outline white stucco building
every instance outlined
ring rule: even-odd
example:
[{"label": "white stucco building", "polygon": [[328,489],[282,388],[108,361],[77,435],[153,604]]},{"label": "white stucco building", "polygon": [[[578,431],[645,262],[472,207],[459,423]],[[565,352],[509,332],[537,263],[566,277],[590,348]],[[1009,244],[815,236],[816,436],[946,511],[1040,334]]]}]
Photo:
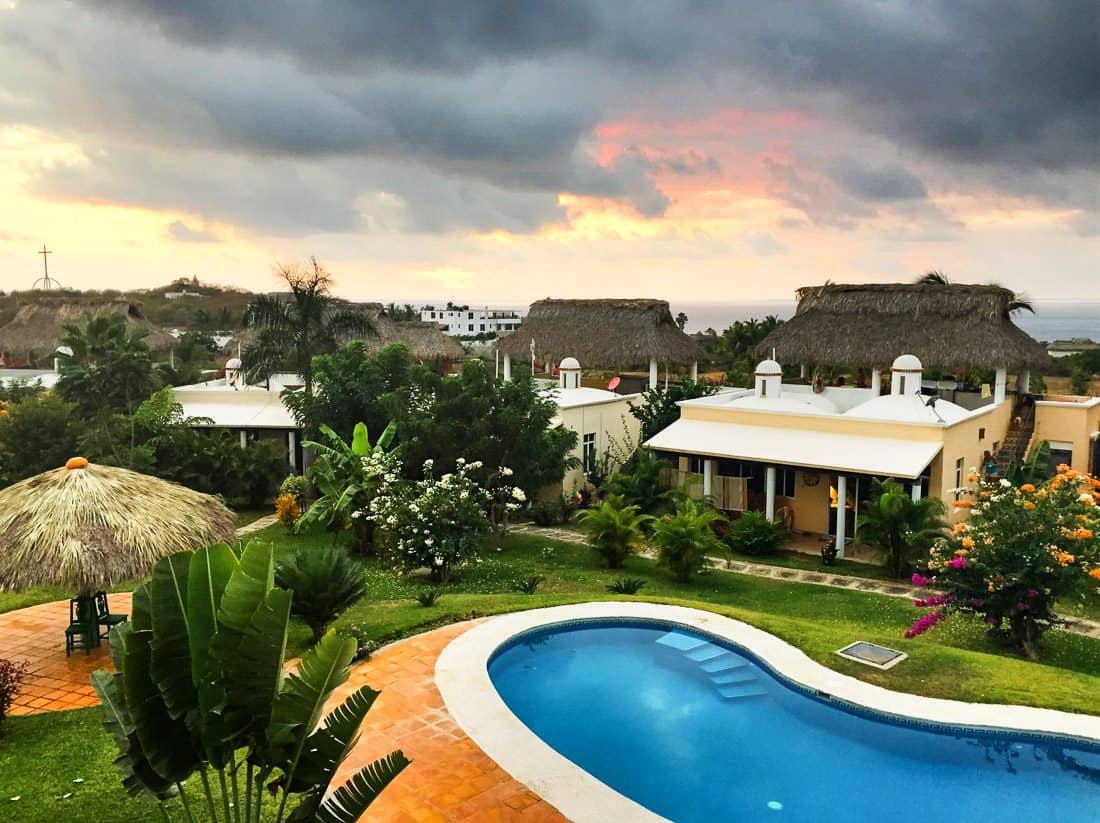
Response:
[{"label": "white stucco building", "polygon": [[422,321],[438,324],[445,333],[452,336],[467,336],[492,333],[499,334],[508,333],[518,328],[523,318],[517,311],[509,309],[495,309],[487,307],[457,307],[438,309],[429,306],[422,308],[420,313]]}]

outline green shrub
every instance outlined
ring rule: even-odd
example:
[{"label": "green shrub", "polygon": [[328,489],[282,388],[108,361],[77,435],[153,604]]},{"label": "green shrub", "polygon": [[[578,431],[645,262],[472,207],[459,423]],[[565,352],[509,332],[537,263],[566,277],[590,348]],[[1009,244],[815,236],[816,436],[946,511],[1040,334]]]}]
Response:
[{"label": "green shrub", "polygon": [[0,738],[4,737],[3,724],[6,716],[28,673],[29,664],[25,661],[17,665],[9,660],[0,658]]},{"label": "green shrub", "polygon": [[763,513],[747,511],[738,519],[731,522],[725,541],[731,551],[742,554],[755,556],[772,554],[778,551],[785,545],[786,541],[782,523],[768,520]]},{"label": "green shrub", "polygon": [[638,578],[623,577],[618,579],[611,584],[607,585],[606,589],[610,592],[618,594],[633,595],[639,592],[646,584],[645,580]]},{"label": "green shrub", "polygon": [[567,523],[577,508],[573,500],[563,495],[555,501],[545,501],[534,504],[530,509],[530,516],[535,524],[544,527],[549,527]]},{"label": "green shrub", "polygon": [[322,637],[328,625],[365,594],[366,584],[363,566],[349,555],[345,549],[335,546],[326,546],[321,548],[300,549],[287,560],[279,564],[275,571],[275,582],[279,587],[294,592],[291,613],[309,625],[316,643]]},{"label": "green shrub", "polygon": [[432,588],[418,592],[415,596],[416,601],[423,607],[431,607],[435,605],[441,595],[440,589]]},{"label": "green shrub", "polygon": [[654,524],[651,539],[658,550],[659,564],[668,568],[677,581],[686,582],[703,567],[707,552],[717,548],[721,544],[710,525],[723,517],[706,503],[689,499],[682,502],[675,513],[663,517]]},{"label": "green shrub", "polygon": [[515,587],[518,592],[530,595],[535,593],[541,583],[545,580],[545,576],[538,575],[518,580]]},{"label": "green shrub", "polygon": [[282,482],[279,487],[279,495],[289,495],[293,496],[298,504],[301,505],[308,489],[308,482],[304,476],[300,475],[288,475]]}]

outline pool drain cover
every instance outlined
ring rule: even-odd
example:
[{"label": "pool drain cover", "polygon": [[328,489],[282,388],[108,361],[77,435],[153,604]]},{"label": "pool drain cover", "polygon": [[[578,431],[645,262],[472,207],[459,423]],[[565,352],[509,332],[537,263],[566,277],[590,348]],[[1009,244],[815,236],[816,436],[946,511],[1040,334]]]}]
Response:
[{"label": "pool drain cover", "polygon": [[907,655],[902,652],[865,641],[857,641],[837,651],[837,654],[844,658],[865,664],[880,669],[888,669],[905,659]]}]

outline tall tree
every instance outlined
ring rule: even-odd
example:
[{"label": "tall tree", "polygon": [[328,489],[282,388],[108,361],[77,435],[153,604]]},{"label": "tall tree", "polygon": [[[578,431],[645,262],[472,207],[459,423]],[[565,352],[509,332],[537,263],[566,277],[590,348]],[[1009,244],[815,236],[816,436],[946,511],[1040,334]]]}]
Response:
[{"label": "tall tree", "polygon": [[65,325],[61,344],[73,353],[62,359],[57,389],[63,398],[76,405],[83,415],[92,416],[105,411],[132,413],[157,387],[150,350],[144,340],[146,334],[142,329],[129,329],[124,318],[116,315],[89,316],[83,326]]},{"label": "tall tree", "polygon": [[352,335],[370,336],[376,333],[372,320],[364,313],[340,307],[331,293],[333,282],[330,274],[312,257],[307,266],[289,265],[278,267],[278,276],[284,280],[290,290],[288,295],[261,295],[250,303],[246,312],[246,323],[258,331],[255,341],[246,348],[244,360],[251,379],[264,379],[281,368],[291,368],[303,377],[305,394],[312,397],[313,387],[313,357],[334,351],[345,336]]}]

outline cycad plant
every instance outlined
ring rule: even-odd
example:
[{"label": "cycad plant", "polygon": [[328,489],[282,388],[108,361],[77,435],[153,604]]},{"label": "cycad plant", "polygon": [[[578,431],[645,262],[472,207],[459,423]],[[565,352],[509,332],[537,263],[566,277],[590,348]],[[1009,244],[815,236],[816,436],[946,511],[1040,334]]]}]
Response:
[{"label": "cycad plant", "polygon": [[716,521],[722,519],[722,515],[703,502],[688,499],[682,502],[675,513],[663,517],[654,523],[650,539],[658,550],[659,564],[668,568],[675,580],[685,583],[702,568],[707,552],[718,549],[721,544],[710,525]]},{"label": "cycad plant", "polygon": [[878,550],[884,557],[891,573],[900,578],[908,569],[914,558],[924,556],[935,540],[943,535],[945,527],[945,507],[937,497],[927,497],[915,501],[896,480],[887,480],[878,485],[872,499],[862,511],[857,522],[856,539]]},{"label": "cycad plant", "polygon": [[345,441],[327,425],[320,425],[322,441],[304,441],[303,445],[314,449],[317,458],[306,474],[321,495],[298,520],[294,530],[299,532],[320,524],[333,531],[350,533],[355,550],[361,552],[370,550],[373,534],[373,522],[364,514],[367,506],[382,482],[383,475],[388,471],[397,469],[397,457],[388,450],[394,438],[396,427],[392,421],[372,445],[366,425],[361,422],[355,425],[351,442]]},{"label": "cycad plant", "polygon": [[621,496],[611,495],[599,507],[582,511],[578,516],[578,521],[593,547],[611,569],[621,569],[626,558],[644,541],[644,525],[653,518],[638,513],[638,506],[625,504]]},{"label": "cycad plant", "polygon": [[[155,565],[151,579],[134,590],[131,620],[111,632],[111,648],[117,675],[101,669],[91,676],[107,717],[106,724],[119,746],[124,785],[133,794],[145,792],[155,797],[166,820],[177,796],[185,819],[193,822],[196,804],[204,804],[209,820],[242,823],[264,820],[353,823],[409,762],[399,750],[373,762],[330,793],[330,782],[356,741],[358,728],[379,693],[365,685],[322,719],[323,704],[346,679],[357,641],[330,633],[304,655],[295,673],[284,674],[286,641],[293,593],[275,587],[272,547],[251,542],[239,559],[225,543],[168,556]],[[195,774],[201,779],[201,793],[192,798],[197,785],[184,786]]]},{"label": "cycad plant", "polygon": [[293,555],[276,566],[275,577],[277,586],[294,592],[290,613],[305,622],[311,629],[313,643],[319,642],[328,626],[342,613],[361,599],[366,592],[366,581],[363,564],[348,554],[347,550],[340,546],[331,545],[314,548],[299,548]]}]

